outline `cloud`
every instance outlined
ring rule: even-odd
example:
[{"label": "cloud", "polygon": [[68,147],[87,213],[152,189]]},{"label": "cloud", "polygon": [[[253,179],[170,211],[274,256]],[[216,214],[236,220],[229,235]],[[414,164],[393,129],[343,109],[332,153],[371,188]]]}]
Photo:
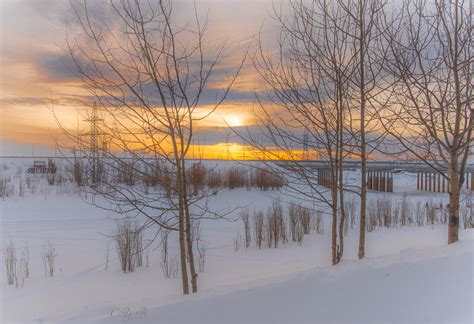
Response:
[{"label": "cloud", "polygon": [[38,68],[45,73],[46,81],[50,82],[77,81],[77,77],[75,71],[75,66],[74,62],[69,53],[51,52],[40,52],[35,54],[35,62]]},{"label": "cloud", "polygon": [[[55,131],[51,113],[48,109],[53,101],[56,107],[64,110],[64,116],[75,120],[75,108],[89,104],[96,99],[83,88],[81,82],[75,74],[75,67],[69,54],[64,50],[67,30],[73,36],[78,27],[69,1],[45,0],[13,0],[2,2],[0,16],[0,66],[2,71],[0,78],[0,112],[2,112],[2,125],[9,125],[8,129],[20,131],[21,135],[10,134],[8,139],[9,143],[18,142],[36,142],[40,137],[42,143],[48,144],[48,136],[39,135]],[[207,45],[205,53],[212,57],[219,45],[226,41],[226,47],[220,63],[202,95],[199,105],[203,107],[214,104],[228,81],[228,77],[233,75],[250,40],[259,32],[261,24],[271,8],[272,0],[196,0],[199,17],[204,18],[209,11],[208,27],[205,41]],[[250,124],[255,123],[251,113],[255,96],[254,91],[262,91],[251,61],[248,60],[223,106],[218,109],[220,115],[208,119],[200,127],[196,138],[210,144],[216,144],[228,138],[229,130],[221,118],[230,116],[238,116]],[[88,0],[87,4],[92,17],[102,22],[114,24],[114,17],[107,8],[107,0]],[[194,14],[189,0],[173,0],[173,9],[177,25],[193,19]],[[145,90],[152,96],[156,96],[156,91],[152,85]],[[80,9],[82,5],[82,0],[72,0],[73,5]]]}]

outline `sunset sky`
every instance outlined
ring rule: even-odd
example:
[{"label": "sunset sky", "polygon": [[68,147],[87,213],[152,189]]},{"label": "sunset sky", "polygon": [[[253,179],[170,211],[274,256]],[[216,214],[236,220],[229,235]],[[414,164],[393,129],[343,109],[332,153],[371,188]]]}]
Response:
[{"label": "sunset sky", "polygon": [[[74,67],[66,49],[66,35],[73,21],[71,9],[69,1],[45,0],[0,0],[0,118],[1,122],[0,137],[0,156],[21,155],[25,156],[54,154],[54,143],[56,138],[61,136],[50,108],[54,105],[55,112],[64,124],[74,127],[82,123],[91,97],[73,73]],[[238,61],[247,45],[259,32],[262,27],[262,39],[271,39],[270,35],[275,36],[276,29],[270,15],[273,11],[272,6],[279,2],[268,0],[196,0],[198,11],[204,17],[209,9],[207,38],[211,45],[228,40],[223,63],[230,66]],[[243,70],[228,99],[216,113],[200,125],[199,142],[205,144],[209,157],[227,157],[227,147],[221,143],[237,142],[226,127],[226,122],[235,127],[252,126],[255,122],[253,111],[255,93],[261,90],[261,85],[249,59]],[[184,22],[192,18],[193,10],[192,1],[188,0],[173,1],[173,9],[177,19]],[[215,80],[207,86],[212,87],[219,85],[219,80]],[[88,1],[92,6],[103,1]],[[230,148],[236,144],[228,144]]]}]

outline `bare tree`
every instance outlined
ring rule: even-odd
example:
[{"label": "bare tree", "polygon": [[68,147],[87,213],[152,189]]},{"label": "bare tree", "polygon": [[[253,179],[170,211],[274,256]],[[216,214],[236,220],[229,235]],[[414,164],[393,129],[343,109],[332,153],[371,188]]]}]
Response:
[{"label": "bare tree", "polygon": [[394,84],[390,95],[393,104],[380,111],[380,117],[385,129],[394,140],[394,151],[422,161],[450,183],[448,244],[458,241],[460,194],[465,178],[466,165],[473,141],[472,74],[472,5],[471,1],[455,0],[445,0],[433,1],[419,0],[405,2],[398,10],[397,23],[391,23],[385,34],[389,43],[390,59],[386,67],[393,77]]},{"label": "bare tree", "polygon": [[[225,99],[240,70],[244,60],[240,62],[226,80],[226,84],[220,89],[212,92],[207,86],[210,80],[217,72],[225,44],[205,48],[205,32],[207,28],[207,19],[203,22],[194,8],[194,20],[180,26],[175,21],[171,0],[146,1],[120,0],[104,4],[108,16],[101,17],[88,7],[87,1],[72,4],[78,27],[77,35],[68,37],[68,50],[75,63],[77,72],[85,87],[92,95],[95,101],[94,113],[87,119],[91,122],[98,123],[88,136],[102,136],[108,144],[104,147],[97,147],[92,139],[74,134],[63,128],[69,139],[89,149],[85,152],[92,166],[100,154],[104,175],[100,177],[100,181],[91,183],[93,193],[101,195],[108,204],[99,206],[124,214],[134,213],[143,217],[145,228],[155,225],[160,229],[178,232],[181,275],[183,294],[189,293],[189,270],[192,291],[197,292],[197,274],[195,270],[191,229],[191,220],[206,216],[212,218],[223,217],[220,212],[209,210],[207,202],[212,193],[206,191],[198,192],[187,189],[190,184],[186,170],[189,149],[192,144],[196,123],[212,114]],[[128,179],[134,179],[124,183],[114,180],[114,175],[124,169]],[[156,183],[152,193],[144,183],[151,183]],[[200,107],[203,103],[207,104],[205,108]]]},{"label": "bare tree", "polygon": [[[281,27],[277,42],[277,56],[269,54],[260,39],[258,53],[254,61],[257,70],[268,86],[266,97],[258,96],[261,130],[262,136],[258,139],[247,133],[244,137],[247,142],[259,150],[265,159],[284,159],[279,164],[272,163],[271,167],[284,169],[288,180],[287,187],[291,198],[307,200],[320,208],[329,207],[332,215],[332,263],[337,264],[341,260],[344,248],[343,227],[345,222],[343,161],[352,154],[353,148],[349,145],[353,139],[348,125],[351,103],[350,88],[355,69],[355,56],[347,31],[351,26],[351,20],[339,4],[325,0],[309,1],[289,1],[289,15],[284,15],[275,10],[275,18]],[[308,165],[299,152],[306,147],[309,152],[318,156],[319,162],[316,167]]]},{"label": "bare tree", "polygon": [[365,256],[365,227],[367,196],[367,162],[369,154],[373,152],[383,140],[385,134],[381,126],[374,122],[377,110],[381,104],[380,94],[385,91],[386,83],[384,79],[385,75],[383,67],[387,58],[384,48],[383,27],[385,12],[386,0],[338,0],[337,4],[348,18],[350,27],[341,31],[348,33],[347,41],[351,44],[354,57],[355,70],[350,85],[350,89],[352,111],[348,125],[354,138],[352,143],[356,148],[353,154],[360,158],[361,172],[360,185],[355,188],[360,195],[360,207],[359,218],[360,222],[359,245],[359,260]]}]

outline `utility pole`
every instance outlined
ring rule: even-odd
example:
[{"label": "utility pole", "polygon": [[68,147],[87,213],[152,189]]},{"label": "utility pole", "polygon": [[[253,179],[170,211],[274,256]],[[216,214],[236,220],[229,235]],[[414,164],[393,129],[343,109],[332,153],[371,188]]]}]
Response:
[{"label": "utility pole", "polygon": [[99,128],[98,123],[103,120],[98,117],[97,108],[95,101],[94,103],[91,116],[87,119],[83,120],[90,123],[90,133],[85,135],[90,135],[90,157],[92,170],[91,171],[91,175],[92,185],[98,184],[100,176],[99,153]]},{"label": "utility pole", "polygon": [[308,160],[309,159],[308,152],[308,139],[309,137],[308,132],[305,128],[303,136],[303,158],[304,160]]}]

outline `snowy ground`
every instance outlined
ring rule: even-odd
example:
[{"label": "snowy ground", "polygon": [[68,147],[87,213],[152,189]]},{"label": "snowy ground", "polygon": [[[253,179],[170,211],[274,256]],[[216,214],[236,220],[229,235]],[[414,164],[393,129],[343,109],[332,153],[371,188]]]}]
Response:
[{"label": "snowy ground", "polygon": [[[394,229],[379,228],[367,234],[367,259],[357,261],[358,228],[350,229],[346,238],[346,246],[343,263],[335,267],[330,266],[330,221],[326,218],[324,235],[313,233],[304,237],[302,247],[292,242],[277,249],[269,248],[257,249],[254,245],[234,251],[233,239],[242,229],[241,221],[206,221],[202,223],[202,237],[208,247],[205,272],[199,274],[199,294],[191,296],[180,295],[180,278],[166,279],[161,272],[159,249],[150,250],[150,265],[125,274],[120,271],[113,242],[107,235],[112,234],[117,216],[108,211],[98,209],[88,204],[69,187],[58,190],[40,186],[35,194],[10,198],[0,201],[0,234],[3,242],[12,240],[20,251],[28,243],[30,251],[31,275],[22,288],[6,285],[3,263],[1,270],[0,318],[2,323],[61,322],[87,323],[91,322],[130,323],[140,322],[157,323],[179,322],[183,323],[302,322],[397,322],[420,322],[473,323],[473,298],[474,230],[461,230],[461,242],[446,247],[447,226],[443,225],[417,227],[411,226]],[[266,210],[275,198],[286,199],[282,193],[240,189],[221,191],[213,200],[214,206],[247,205],[251,208]],[[49,240],[55,247],[58,255],[56,273],[53,278],[45,277],[41,257],[42,245]],[[413,200],[425,199],[444,202],[447,195],[416,192],[410,188],[409,195]],[[400,199],[413,176],[406,175],[406,180],[394,196]],[[110,267],[105,272],[105,257],[109,245]],[[372,198],[382,195],[374,192]]]},{"label": "snowy ground", "polygon": [[[308,271],[288,280],[255,288],[227,294],[193,299],[171,305],[143,310],[138,309],[134,315],[137,322],[146,322],[150,320],[157,323],[330,323],[381,323],[385,322],[398,323],[472,323],[474,317],[473,278],[474,264],[474,253],[471,242],[464,242],[449,247],[405,250],[395,255],[367,259],[363,262],[345,261],[335,269],[319,269]],[[103,317],[103,311],[88,317],[79,317],[72,321],[79,322],[94,320],[109,323],[120,317],[118,312]]]}]

